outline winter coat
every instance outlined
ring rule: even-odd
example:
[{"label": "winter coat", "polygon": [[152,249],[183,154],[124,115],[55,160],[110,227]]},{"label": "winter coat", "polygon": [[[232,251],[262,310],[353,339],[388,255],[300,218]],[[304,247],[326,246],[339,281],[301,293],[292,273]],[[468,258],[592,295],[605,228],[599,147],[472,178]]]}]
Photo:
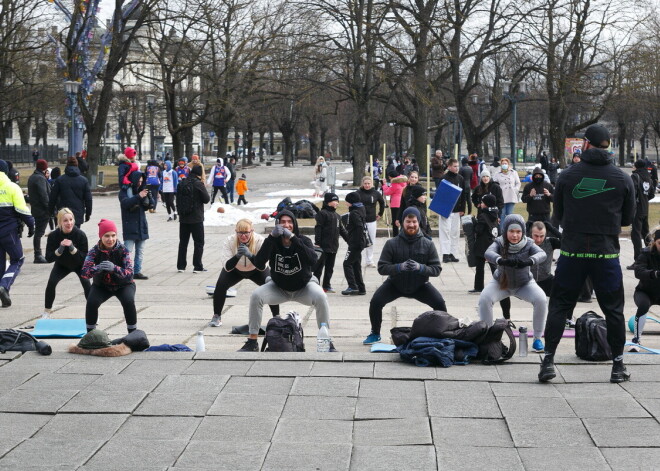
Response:
[{"label": "winter coat", "polygon": [[236,191],[239,196],[245,195],[245,194],[248,190],[248,186],[246,180],[244,179],[239,179],[236,183],[235,187]]},{"label": "winter coat", "polygon": [[[398,218],[402,228],[403,222],[403,213],[409,205],[410,197],[409,193],[411,192],[410,187],[414,185],[409,184],[402,190]],[[415,186],[423,186],[419,183],[416,183]]]},{"label": "winter coat", "polygon": [[[385,202],[381,193],[377,190],[373,188],[366,190],[362,187],[357,190],[366,212],[366,222],[373,222],[377,220],[377,215],[382,217],[385,209]],[[378,212],[375,210],[378,204]]]},{"label": "winter coat", "polygon": [[640,168],[642,169],[637,169],[632,172],[632,177],[636,192],[636,215],[648,216],[649,206],[649,201],[655,197],[655,189],[650,175],[646,168]]},{"label": "winter coat", "polygon": [[64,207],[70,208],[75,217],[76,225],[80,225],[91,216],[92,210],[92,196],[88,180],[82,176],[78,167],[72,166],[67,166],[63,175],[57,178],[53,186],[50,197],[49,208],[49,213],[51,214]]},{"label": "winter coat", "polygon": [[463,189],[463,191],[457,201],[452,211],[454,213],[466,212],[466,204],[469,199],[470,195],[470,191],[469,186],[465,184],[463,177],[457,173],[454,173],[450,171],[446,171],[444,175],[441,180],[446,180],[451,183]]},{"label": "winter coat", "polygon": [[0,234],[4,235],[9,233],[17,231],[19,218],[29,227],[35,227],[35,222],[25,201],[21,188],[16,184],[10,181],[9,177],[4,172],[0,172]]},{"label": "winter coat", "polygon": [[[196,224],[204,221],[204,205],[210,201],[210,196],[202,180],[200,180],[196,175],[191,175],[193,182],[193,192],[194,210],[192,213],[184,215],[179,214],[179,222],[186,224]],[[177,190],[180,191],[182,185],[178,185]]]},{"label": "winter coat", "polygon": [[478,185],[480,181],[480,164],[478,160],[470,161],[469,160],[468,164],[472,170],[472,175],[470,180],[465,179],[467,183],[469,181],[470,189],[474,189]]},{"label": "winter coat", "polygon": [[[229,236],[228,236],[222,246],[220,254],[220,262],[226,271],[230,271],[235,269],[241,272],[249,272],[257,269],[251,260],[244,256],[242,256],[238,259],[235,257],[237,253],[237,236],[235,233]],[[261,249],[265,237],[253,231],[252,236],[255,242],[255,254]]]},{"label": "winter coat", "polygon": [[477,212],[483,211],[479,207],[482,201],[483,197],[487,194],[492,194],[496,199],[496,206],[500,211],[504,206],[504,201],[502,192],[501,188],[498,183],[491,180],[487,186],[482,182],[473,190],[471,198],[474,206],[478,208]]},{"label": "winter coat", "polygon": [[227,166],[222,163],[217,163],[211,170],[207,179],[207,184],[212,184],[213,187],[225,187],[227,183],[231,180],[232,176],[232,172]]},{"label": "winter coat", "polygon": [[504,203],[515,203],[519,202],[519,192],[521,184],[518,174],[515,170],[509,169],[506,173],[502,172],[500,167],[500,170],[492,174],[492,180],[496,182],[500,185],[503,195]]},{"label": "winter coat", "polygon": [[[383,276],[387,276],[396,286],[399,291],[405,295],[413,294],[425,284],[431,276],[438,277],[441,271],[440,260],[433,241],[426,238],[420,229],[413,237],[406,236],[405,231],[400,231],[399,235],[386,241],[378,263],[378,273]],[[411,259],[421,264],[421,270],[417,272],[400,271],[399,264]]]},{"label": "winter coat", "polygon": [[136,171],[130,175],[131,187],[127,189],[121,189],[118,196],[120,202],[122,222],[122,232],[124,240],[135,240],[139,241],[149,239],[149,232],[146,211],[156,206],[156,202],[154,197],[149,191],[146,197],[142,198],[138,194],[146,186],[139,187],[138,182],[141,176],[141,172]]},{"label": "winter coat", "polygon": [[476,358],[479,352],[479,348],[475,343],[454,339],[440,339],[429,337],[418,337],[413,340],[397,348],[396,351],[400,353],[401,359],[406,362],[414,364],[421,367],[434,366],[449,367],[455,364],[468,364],[470,359]]},{"label": "winter coat", "polygon": [[645,292],[655,299],[660,298],[660,278],[657,277],[653,278],[660,270],[660,254],[654,249],[645,246],[641,251],[634,265],[634,269],[635,277],[640,280],[635,290],[640,290]]},{"label": "winter coat", "polygon": [[[485,253],[485,257],[488,262],[498,266],[493,276],[498,282],[504,272],[507,278],[507,288],[514,290],[519,288],[530,282],[533,278],[529,267],[519,268],[497,265],[497,261],[501,258],[504,251],[504,236],[498,236]],[[542,249],[537,246],[531,238],[527,238],[526,244],[518,253],[509,253],[506,258],[508,259],[523,260],[531,259],[533,262],[533,266],[543,262],[546,258],[546,254]]]},{"label": "winter coat", "polygon": [[555,162],[548,162],[547,174],[550,180],[551,184],[555,185],[556,183],[557,177],[558,175],[559,163]]},{"label": "winter coat", "polygon": [[472,189],[471,183],[474,176],[474,171],[471,167],[467,162],[459,167],[459,174],[463,179],[466,185],[470,189]]},{"label": "winter coat", "polygon": [[390,184],[383,185],[383,193],[388,196],[390,196],[390,206],[394,208],[400,208],[401,196],[403,191],[406,185],[407,179],[406,177],[401,175],[391,180]]},{"label": "winter coat", "polygon": [[270,267],[272,281],[281,289],[288,291],[297,291],[305,287],[312,277],[312,271],[317,261],[317,256],[312,241],[307,237],[300,234],[296,217],[288,209],[278,212],[278,222],[280,216],[287,215],[293,220],[293,236],[290,240],[292,244],[288,247],[283,246],[282,237],[268,236],[259,251],[252,260],[258,270],[264,270],[267,262]]},{"label": "winter coat", "polygon": [[361,251],[366,247],[366,243],[364,229],[366,222],[366,212],[364,206],[360,203],[355,203],[349,207],[347,230],[348,232],[347,242],[349,251]]},{"label": "winter coat", "polygon": [[38,219],[45,219],[50,217],[52,213],[49,212],[49,204],[51,189],[51,187],[43,172],[39,170],[35,170],[33,174],[29,177],[27,185],[31,211],[32,216]]},{"label": "winter coat", "polygon": [[[103,248],[101,242],[97,243],[88,253],[85,259],[81,274],[83,279],[93,279],[93,285],[101,287],[113,291],[133,283],[133,266],[130,253],[123,244],[117,241],[114,247],[108,250]],[[114,270],[110,272],[97,269],[98,263],[108,260],[115,264]]]},{"label": "winter coat", "polygon": [[[86,234],[80,229],[74,226],[71,232],[66,234],[58,227],[48,235],[46,246],[45,257],[48,262],[54,263],[62,266],[72,271],[77,271],[82,269],[83,264],[88,252],[88,240]],[[56,252],[64,239],[70,239],[75,251],[72,253],[69,247],[65,247],[61,255]]]},{"label": "winter coat", "polygon": [[[542,180],[539,184],[533,181],[529,183],[523,188],[522,201],[527,204],[527,210],[530,215],[550,214],[551,210],[551,201],[552,203],[554,189],[552,185]],[[536,175],[544,176],[544,175],[541,169],[537,167],[532,174],[532,178]],[[530,193],[533,188],[536,194],[532,197]],[[550,194],[546,196],[543,189],[547,189]]]},{"label": "winter coat", "polygon": [[562,239],[562,253],[573,254],[599,254],[608,255],[619,254],[620,249],[618,236],[622,227],[631,225],[635,211],[635,190],[631,177],[611,164],[607,150],[591,148],[582,153],[581,161],[562,171],[558,178],[554,196],[554,211],[563,228]]},{"label": "winter coat", "polygon": [[480,210],[475,221],[477,221],[474,227],[475,235],[474,253],[476,257],[485,258],[485,253],[495,239],[499,235],[498,212],[497,208],[489,208]]},{"label": "winter coat", "polygon": [[118,183],[121,188],[123,184],[124,177],[130,168],[131,162],[125,155],[121,154],[118,157]]},{"label": "winter coat", "polygon": [[444,164],[443,159],[436,156],[431,158],[431,174],[432,178],[442,178],[445,168]]},{"label": "winter coat", "polygon": [[339,246],[339,235],[347,242],[348,237],[348,233],[341,221],[341,216],[337,214],[336,209],[327,205],[323,205],[322,209],[315,216],[316,225],[315,226],[315,245],[321,248],[323,252],[330,253],[337,253]]},{"label": "winter coat", "polygon": [[531,268],[531,272],[535,280],[538,282],[544,281],[552,276],[552,269],[553,253],[555,249],[560,249],[561,243],[559,239],[555,237],[546,237],[542,244],[538,246],[546,253],[546,259],[537,265],[533,265]]}]

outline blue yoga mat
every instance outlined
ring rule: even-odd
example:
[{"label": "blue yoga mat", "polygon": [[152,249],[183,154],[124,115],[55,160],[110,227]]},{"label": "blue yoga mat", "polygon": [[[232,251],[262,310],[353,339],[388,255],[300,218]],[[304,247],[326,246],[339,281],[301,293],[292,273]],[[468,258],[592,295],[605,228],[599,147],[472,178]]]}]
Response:
[{"label": "blue yoga mat", "polygon": [[380,343],[376,343],[371,346],[371,350],[369,350],[373,353],[383,353],[394,352],[396,348],[396,346],[395,345]]},{"label": "blue yoga mat", "polygon": [[31,334],[37,338],[82,338],[86,333],[86,323],[84,319],[38,319],[35,327]]}]

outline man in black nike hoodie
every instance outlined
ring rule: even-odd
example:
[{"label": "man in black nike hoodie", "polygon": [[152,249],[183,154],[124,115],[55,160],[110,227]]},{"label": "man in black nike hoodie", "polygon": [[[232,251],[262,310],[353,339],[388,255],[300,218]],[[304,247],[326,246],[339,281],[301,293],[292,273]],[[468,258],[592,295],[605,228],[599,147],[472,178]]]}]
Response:
[{"label": "man in black nike hoodie", "polygon": [[538,377],[541,383],[555,378],[554,355],[563,333],[566,319],[571,317],[582,287],[587,276],[591,278],[599,304],[606,318],[608,340],[614,361],[610,381],[615,383],[627,381],[630,376],[623,363],[623,349],[625,342],[624,293],[621,268],[619,260],[620,249],[618,237],[622,226],[630,226],[635,210],[635,191],[631,177],[612,165],[607,150],[610,143],[610,134],[604,126],[596,124],[586,129],[581,161],[565,169],[559,176],[554,195],[554,210],[563,229],[560,255],[555,273],[555,278],[550,297],[549,308],[545,331],[545,354]]},{"label": "man in black nike hoodie", "polygon": [[[329,307],[326,296],[317,279],[312,273],[317,258],[313,243],[308,237],[300,234],[296,218],[289,210],[283,210],[278,213],[275,227],[265,240],[257,254],[252,254],[246,246],[239,247],[238,252],[249,259],[258,270],[264,270],[267,262],[271,271],[271,280],[253,290],[250,300],[249,313],[249,339],[239,351],[258,351],[257,337],[261,323],[264,304],[275,305],[291,301],[295,301],[305,305],[313,305],[316,309],[316,317],[319,328],[323,322],[329,326]],[[331,342],[331,351],[335,350]]]}]

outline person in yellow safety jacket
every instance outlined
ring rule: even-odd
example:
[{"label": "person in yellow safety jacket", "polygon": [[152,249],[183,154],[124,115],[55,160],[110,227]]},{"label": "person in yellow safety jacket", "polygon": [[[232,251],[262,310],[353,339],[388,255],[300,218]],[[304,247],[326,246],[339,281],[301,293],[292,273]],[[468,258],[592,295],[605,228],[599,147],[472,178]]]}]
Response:
[{"label": "person in yellow safety jacket", "polygon": [[[11,306],[10,289],[17,276],[24,261],[23,251],[19,231],[19,218],[28,228],[28,237],[32,237],[35,230],[35,222],[25,201],[21,188],[8,177],[9,169],[5,160],[0,160],[0,300],[3,308]],[[6,259],[9,255],[10,264],[6,268]]]}]

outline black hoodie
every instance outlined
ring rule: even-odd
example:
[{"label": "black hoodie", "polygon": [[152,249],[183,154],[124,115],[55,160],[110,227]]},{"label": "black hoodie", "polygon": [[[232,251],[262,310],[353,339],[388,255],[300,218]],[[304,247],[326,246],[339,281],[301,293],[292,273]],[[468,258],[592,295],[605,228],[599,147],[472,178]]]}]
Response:
[{"label": "black hoodie", "polygon": [[[529,183],[523,188],[522,201],[527,203],[527,210],[529,214],[550,214],[551,210],[551,204],[553,197],[554,188],[551,184],[544,181],[544,172],[538,167],[534,169],[532,176],[532,182]],[[534,177],[540,174],[540,182],[535,181]],[[536,194],[533,196],[529,195],[532,189],[534,189]],[[544,189],[549,190],[549,195],[544,195]]]},{"label": "black hoodie", "polygon": [[635,212],[635,191],[631,177],[611,164],[607,151],[603,149],[591,148],[582,153],[580,162],[567,168],[559,175],[554,195],[554,210],[564,230],[562,234],[562,251],[577,256],[583,254],[618,255],[620,251],[618,236],[622,226],[630,226]]},{"label": "black hoodie", "polygon": [[346,241],[348,235],[345,227],[341,222],[341,217],[337,213],[335,208],[324,204],[321,210],[315,217],[316,222],[315,231],[315,245],[320,247],[324,253],[337,253],[339,246],[339,235]]},{"label": "black hoodie", "polygon": [[274,238],[271,234],[265,239],[259,251],[254,258],[253,262],[256,268],[263,271],[267,261],[270,267],[272,281],[280,288],[287,291],[297,291],[305,287],[312,277],[312,271],[317,259],[313,243],[308,237],[300,234],[296,218],[290,211],[284,210],[279,212],[275,221],[278,225],[281,217],[286,215],[292,219],[294,228],[290,247],[285,247],[282,242],[283,237]]}]

